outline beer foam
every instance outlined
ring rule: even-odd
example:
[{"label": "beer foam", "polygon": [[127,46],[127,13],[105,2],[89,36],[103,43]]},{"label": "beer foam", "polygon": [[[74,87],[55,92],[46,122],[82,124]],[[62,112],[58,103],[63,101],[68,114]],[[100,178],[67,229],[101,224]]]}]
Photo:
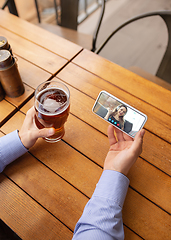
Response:
[{"label": "beer foam", "polygon": [[[70,103],[69,102],[69,95],[64,90],[59,88],[59,90],[63,91],[66,94],[67,100],[66,104],[60,103],[62,102],[57,102],[56,100],[49,98],[48,99],[49,92],[51,95],[51,93],[53,94],[53,90],[54,90],[57,89],[53,87],[49,90],[52,90],[52,92],[50,91],[47,91],[47,89],[45,89],[39,92],[37,95],[36,99],[38,99],[38,101],[35,106],[38,112],[51,116],[62,113],[64,111],[67,109]],[[52,103],[50,107],[49,106],[50,101]],[[49,102],[44,103],[48,100]],[[46,91],[47,93],[47,94],[46,95]]]},{"label": "beer foam", "polygon": [[61,107],[61,104],[55,100],[48,98],[44,100],[43,107],[45,109],[49,112],[54,113]]}]

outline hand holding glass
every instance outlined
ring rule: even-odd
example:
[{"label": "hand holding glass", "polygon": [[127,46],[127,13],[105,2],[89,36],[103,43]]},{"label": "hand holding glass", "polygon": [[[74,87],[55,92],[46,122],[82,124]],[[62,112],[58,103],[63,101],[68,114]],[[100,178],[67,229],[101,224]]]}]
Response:
[{"label": "hand holding glass", "polygon": [[55,128],[55,134],[52,136],[44,139],[48,142],[56,142],[61,140],[65,133],[64,125],[67,119],[69,114],[70,104],[70,94],[69,90],[66,85],[65,86],[62,82],[56,81],[48,81],[43,83],[38,86],[35,92],[35,108],[36,112],[35,121],[36,126],[40,129],[45,128],[51,128],[51,127]]}]

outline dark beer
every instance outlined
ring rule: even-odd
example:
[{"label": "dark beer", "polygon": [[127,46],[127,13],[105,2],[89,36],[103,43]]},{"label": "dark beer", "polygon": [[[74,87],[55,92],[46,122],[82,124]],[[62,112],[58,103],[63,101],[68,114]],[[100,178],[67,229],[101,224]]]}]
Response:
[{"label": "dark beer", "polygon": [[35,104],[36,114],[35,120],[36,126],[40,129],[44,128],[45,127],[54,127],[56,131],[54,135],[46,140],[50,142],[55,142],[61,139],[65,133],[64,128],[64,124],[68,118],[70,106],[69,101],[69,97],[66,92],[61,89],[53,88],[54,87],[50,88],[44,89],[43,90],[39,92],[37,96],[36,95],[37,104]]}]

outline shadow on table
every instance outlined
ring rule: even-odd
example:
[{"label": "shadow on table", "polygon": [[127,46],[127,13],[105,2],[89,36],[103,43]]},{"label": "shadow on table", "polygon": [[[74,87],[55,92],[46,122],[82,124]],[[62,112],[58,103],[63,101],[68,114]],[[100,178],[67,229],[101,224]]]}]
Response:
[{"label": "shadow on table", "polygon": [[0,218],[0,239],[3,240],[23,240],[15,234]]}]

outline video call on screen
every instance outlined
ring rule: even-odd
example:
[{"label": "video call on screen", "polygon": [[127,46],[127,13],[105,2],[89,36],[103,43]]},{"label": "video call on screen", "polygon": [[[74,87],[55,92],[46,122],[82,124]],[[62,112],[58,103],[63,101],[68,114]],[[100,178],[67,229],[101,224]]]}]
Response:
[{"label": "video call on screen", "polygon": [[[110,95],[109,95],[105,92],[101,92],[99,96],[93,109],[94,113],[105,119],[109,122],[114,125],[120,128],[125,132],[134,137],[138,131],[142,128],[146,119],[146,117],[142,114],[129,106],[127,104],[123,103],[117,99],[116,99]],[[119,117],[117,117],[117,115],[119,111],[119,109],[124,110],[123,116]],[[109,114],[109,111],[113,113],[106,119],[106,118]]]}]

